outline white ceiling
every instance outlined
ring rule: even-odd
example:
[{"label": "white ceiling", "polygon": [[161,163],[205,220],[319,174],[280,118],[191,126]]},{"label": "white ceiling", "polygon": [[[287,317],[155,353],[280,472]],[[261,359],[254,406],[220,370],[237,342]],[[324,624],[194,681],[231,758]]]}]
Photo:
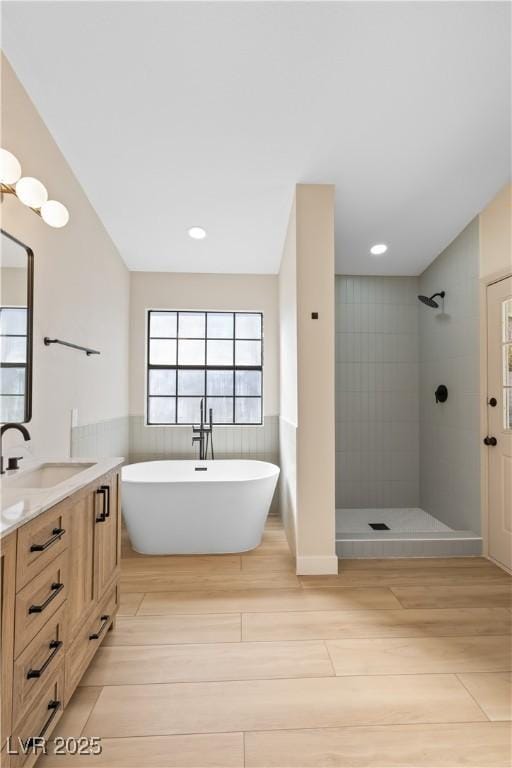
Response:
[{"label": "white ceiling", "polygon": [[[216,272],[278,272],[294,183],[334,183],[337,189],[336,220],[337,272],[359,274],[419,274],[508,180],[510,172],[510,10],[509,2],[411,2],[407,3],[301,2],[3,2],[3,48],[130,268],[141,270]],[[206,228],[208,235],[204,241],[191,241],[186,229],[194,224]],[[373,242],[389,243],[387,255],[373,258],[368,252]]]}]

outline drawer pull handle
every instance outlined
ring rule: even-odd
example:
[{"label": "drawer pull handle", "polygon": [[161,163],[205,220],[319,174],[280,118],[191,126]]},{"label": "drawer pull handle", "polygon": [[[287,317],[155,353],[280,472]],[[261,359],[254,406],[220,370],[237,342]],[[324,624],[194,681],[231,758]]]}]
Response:
[{"label": "drawer pull handle", "polygon": [[101,618],[102,623],[98,632],[93,634],[89,635],[89,640],[99,640],[103,632],[108,624],[110,620],[110,615],[102,615]]},{"label": "drawer pull handle", "polygon": [[47,708],[50,712],[51,709],[51,714],[43,726],[43,727],[38,737],[31,737],[26,740],[25,745],[25,749],[28,749],[37,745],[40,744],[40,739],[42,739],[50,727],[59,710],[61,706],[61,702],[58,700],[49,700]]},{"label": "drawer pull handle", "polygon": [[100,517],[96,518],[96,522],[104,522],[109,517],[110,513],[110,486],[106,485],[102,485],[97,489],[96,493],[102,495],[103,499],[103,508]]},{"label": "drawer pull handle", "polygon": [[63,641],[56,640],[52,640],[49,644],[49,648],[52,652],[50,654],[44,662],[39,669],[30,669],[26,674],[27,679],[40,678],[55,657],[58,653],[63,644]]},{"label": "drawer pull handle", "polygon": [[36,613],[41,613],[57,596],[61,592],[65,584],[56,582],[51,585],[52,592],[44,602],[40,605],[34,604],[29,607],[28,612],[29,614]]},{"label": "drawer pull handle", "polygon": [[30,548],[30,552],[39,552],[44,551],[61,538],[65,533],[65,529],[59,527],[55,527],[52,532],[52,537],[47,540],[44,544],[33,544]]}]

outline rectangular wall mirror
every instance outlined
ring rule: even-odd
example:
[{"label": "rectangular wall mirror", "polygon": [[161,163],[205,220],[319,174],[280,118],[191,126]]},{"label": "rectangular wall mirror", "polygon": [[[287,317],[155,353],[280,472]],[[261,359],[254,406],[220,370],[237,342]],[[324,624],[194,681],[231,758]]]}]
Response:
[{"label": "rectangular wall mirror", "polygon": [[25,423],[30,421],[32,414],[32,355],[33,317],[33,277],[34,267],[32,250],[2,229],[1,233],[0,252],[0,423],[10,422]]}]

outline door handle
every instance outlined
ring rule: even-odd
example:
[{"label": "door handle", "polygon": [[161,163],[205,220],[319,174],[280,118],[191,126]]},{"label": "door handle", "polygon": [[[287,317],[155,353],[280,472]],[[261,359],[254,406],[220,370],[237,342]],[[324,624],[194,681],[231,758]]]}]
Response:
[{"label": "door handle", "polygon": [[486,436],[483,441],[486,446],[493,446],[493,447],[497,445],[497,441],[496,437],[492,436]]}]

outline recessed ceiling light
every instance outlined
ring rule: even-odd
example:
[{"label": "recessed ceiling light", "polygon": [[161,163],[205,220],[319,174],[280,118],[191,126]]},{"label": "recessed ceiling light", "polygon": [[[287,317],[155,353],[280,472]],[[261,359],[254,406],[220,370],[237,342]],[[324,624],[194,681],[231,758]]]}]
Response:
[{"label": "recessed ceiling light", "polygon": [[188,229],[188,233],[191,238],[198,240],[204,239],[206,236],[206,232],[203,228],[195,226]]},{"label": "recessed ceiling light", "polygon": [[380,244],[376,244],[371,247],[370,251],[372,255],[381,255],[385,253],[388,249],[388,245],[382,243]]}]

